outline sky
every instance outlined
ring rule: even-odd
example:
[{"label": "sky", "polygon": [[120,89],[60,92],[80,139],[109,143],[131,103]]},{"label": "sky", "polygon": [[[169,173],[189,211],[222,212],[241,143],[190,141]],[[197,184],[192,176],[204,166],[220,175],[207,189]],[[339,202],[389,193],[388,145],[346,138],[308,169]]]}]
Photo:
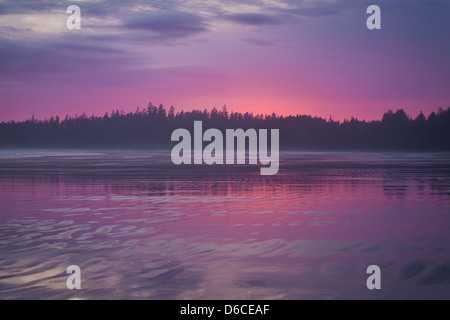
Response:
[{"label": "sky", "polygon": [[[44,0],[0,0],[0,121],[23,120],[33,116],[40,119],[56,115],[102,115],[116,109],[128,112],[152,104],[174,105],[177,111],[227,106],[229,111],[283,114],[308,114],[342,121],[351,117],[369,120],[380,119],[385,111],[402,108],[414,118],[422,110],[425,114],[450,106],[450,0],[217,0],[209,1],[185,0],[128,1],[112,0]],[[373,3],[381,7],[381,30],[368,30],[366,8]],[[81,30],[67,30],[66,21],[70,15],[65,10],[73,3],[81,8]]]}]

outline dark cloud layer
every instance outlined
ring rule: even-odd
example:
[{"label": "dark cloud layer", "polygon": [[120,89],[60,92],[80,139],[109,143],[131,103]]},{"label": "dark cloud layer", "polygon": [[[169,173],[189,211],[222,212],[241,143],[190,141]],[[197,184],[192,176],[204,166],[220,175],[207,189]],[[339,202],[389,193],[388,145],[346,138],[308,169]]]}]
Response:
[{"label": "dark cloud layer", "polygon": [[129,30],[146,31],[151,32],[164,38],[178,38],[185,37],[202,32],[207,31],[207,24],[203,18],[197,15],[185,12],[161,12],[144,15],[140,15],[137,17],[133,17],[126,19],[123,25],[124,28]]},{"label": "dark cloud layer", "polygon": [[255,13],[247,13],[243,14],[228,14],[224,16],[225,19],[231,21],[246,25],[269,25],[278,24],[279,20],[278,19],[271,15]]},{"label": "dark cloud layer", "polygon": [[30,76],[34,77],[46,74],[69,73],[88,73],[94,70],[103,70],[109,68],[117,68],[117,66],[128,65],[133,62],[130,55],[125,52],[116,49],[99,46],[88,36],[80,36],[75,43],[73,39],[69,39],[54,41],[42,41],[16,42],[9,40],[0,40],[0,70],[1,78],[12,79],[22,79]]}]

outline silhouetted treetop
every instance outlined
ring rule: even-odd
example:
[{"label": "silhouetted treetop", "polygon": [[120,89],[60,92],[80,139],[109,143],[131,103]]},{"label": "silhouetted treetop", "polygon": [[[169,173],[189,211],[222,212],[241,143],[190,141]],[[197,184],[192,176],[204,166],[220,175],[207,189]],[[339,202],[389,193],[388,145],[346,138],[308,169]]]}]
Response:
[{"label": "silhouetted treetop", "polygon": [[34,115],[30,119],[18,122],[10,121],[0,123],[0,147],[159,147],[171,147],[174,143],[170,141],[171,133],[178,128],[192,129],[194,120],[203,120],[203,129],[216,128],[223,130],[230,128],[280,129],[280,147],[287,149],[410,149],[424,150],[431,149],[450,150],[450,107],[446,109],[441,108],[427,117],[422,112],[414,119],[409,117],[403,109],[386,111],[381,120],[368,121],[352,118],[342,122],[334,121],[330,115],[328,120],[307,115],[278,116],[274,113],[268,115],[228,111],[226,104],[220,109],[215,107],[211,110],[176,111],[173,105],[167,110],[161,103],[157,107],[150,102],[146,108],[138,108],[133,112],[114,110],[101,116],[88,116],[84,114],[72,116],[66,115],[62,121],[58,116],[53,116],[49,119],[37,120]]}]

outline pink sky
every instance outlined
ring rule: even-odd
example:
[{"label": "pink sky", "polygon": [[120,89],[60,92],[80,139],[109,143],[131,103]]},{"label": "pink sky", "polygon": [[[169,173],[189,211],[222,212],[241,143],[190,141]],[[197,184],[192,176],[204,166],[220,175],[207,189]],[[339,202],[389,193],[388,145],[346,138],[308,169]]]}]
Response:
[{"label": "pink sky", "polygon": [[426,114],[450,106],[450,45],[448,40],[450,5],[446,1],[419,2],[412,5],[407,1],[377,1],[382,10],[382,30],[367,30],[366,25],[368,1],[274,1],[221,1],[213,2],[179,1],[115,3],[109,1],[79,2],[82,13],[82,30],[69,32],[65,26],[67,6],[55,1],[39,5],[34,1],[13,2],[0,8],[0,121],[23,120],[34,114],[38,118],[86,113],[100,115],[115,109],[130,111],[146,106],[150,101],[154,104],[174,105],[177,111],[227,106],[229,110],[244,112],[288,114],[307,114],[340,120],[353,116],[365,120],[380,119],[387,109],[403,108],[413,117],[423,110]]}]

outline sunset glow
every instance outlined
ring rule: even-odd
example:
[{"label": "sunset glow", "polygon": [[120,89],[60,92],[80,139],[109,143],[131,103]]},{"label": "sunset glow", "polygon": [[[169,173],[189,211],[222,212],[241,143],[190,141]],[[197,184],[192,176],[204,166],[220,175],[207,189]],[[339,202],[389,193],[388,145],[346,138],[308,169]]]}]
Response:
[{"label": "sunset glow", "polygon": [[[177,111],[227,106],[229,110],[254,113],[307,114],[340,120],[353,116],[366,120],[379,119],[386,110],[402,108],[413,117],[421,111],[427,114],[450,104],[450,44],[448,40],[450,8],[448,1],[423,2],[414,5],[408,1],[376,1],[382,10],[382,30],[367,30],[366,25],[368,1],[169,1],[150,1],[114,2],[106,1],[50,1],[39,5],[32,1],[0,1],[0,121],[23,120],[34,114],[38,118],[86,113],[100,115],[113,109],[132,111],[149,103],[174,105]],[[82,30],[67,30],[66,21],[69,16],[65,10],[73,2],[81,7]]]}]

